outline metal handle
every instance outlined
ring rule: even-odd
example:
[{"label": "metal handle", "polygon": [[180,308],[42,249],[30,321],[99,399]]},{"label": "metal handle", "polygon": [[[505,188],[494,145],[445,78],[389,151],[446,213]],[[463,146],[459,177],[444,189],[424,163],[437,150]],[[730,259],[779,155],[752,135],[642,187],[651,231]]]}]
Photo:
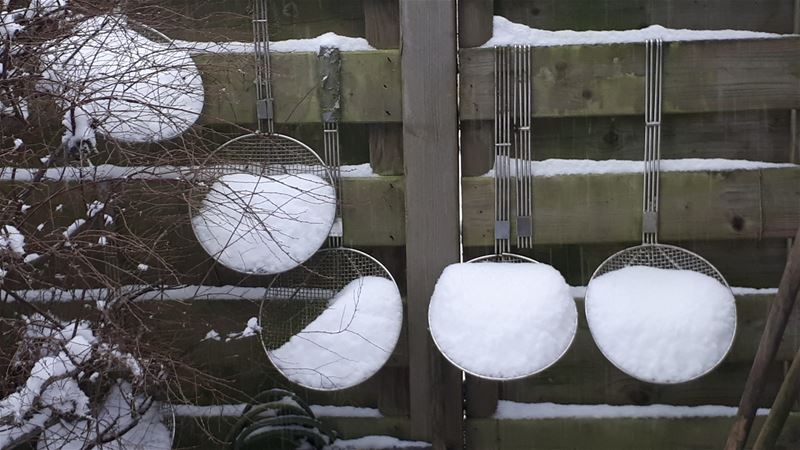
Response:
[{"label": "metal handle", "polygon": [[253,15],[252,19],[256,83],[256,107],[259,131],[265,131],[270,134],[274,133],[274,110],[271,86],[271,73],[270,50],[268,16],[268,0],[253,0]]},{"label": "metal handle", "polygon": [[660,162],[662,90],[663,46],[661,39],[646,40],[645,47],[646,51],[645,68],[645,136],[643,176],[644,180],[643,199],[643,230],[642,241],[646,244],[655,244],[658,240],[658,215],[660,172]]}]

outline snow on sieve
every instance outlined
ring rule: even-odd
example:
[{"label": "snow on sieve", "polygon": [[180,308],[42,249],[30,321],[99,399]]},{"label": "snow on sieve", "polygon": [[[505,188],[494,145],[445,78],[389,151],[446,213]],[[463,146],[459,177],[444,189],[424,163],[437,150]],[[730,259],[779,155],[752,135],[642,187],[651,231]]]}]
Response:
[{"label": "snow on sieve", "polygon": [[65,139],[76,140],[92,139],[89,122],[93,122],[99,132],[111,138],[132,142],[146,142],[171,138],[181,134],[197,120],[202,109],[204,94],[200,74],[189,53],[171,44],[152,41],[128,27],[125,17],[108,15],[92,17],[79,24],[72,35],[63,40],[51,43],[52,51],[46,52],[44,64],[46,69],[41,87],[63,97],[65,104],[78,104],[79,119],[85,112],[92,120],[75,122],[76,127],[69,127]]},{"label": "snow on sieve", "polygon": [[309,174],[262,177],[249,174],[232,174],[222,176],[214,183],[204,199],[198,212],[192,219],[192,227],[198,240],[207,253],[227,268],[246,273],[271,274],[283,272],[297,266],[309,258],[321,247],[328,235],[334,219],[336,202],[334,188],[322,178]]},{"label": "snow on sieve", "polygon": [[[518,167],[522,164],[529,164],[534,176],[545,177],[550,177],[566,175],[587,174],[636,173],[643,173],[644,163],[640,160],[597,160],[575,159],[549,159],[541,161],[532,161],[526,162],[512,157],[508,163],[503,162],[505,157],[499,157],[501,161],[500,167],[510,167],[510,173],[499,172],[500,177],[516,176]],[[727,171],[773,169],[799,167],[797,164],[713,158],[706,159],[692,158],[684,159],[665,159],[660,161],[660,171],[665,172]],[[496,170],[492,169],[482,176],[493,177]]]},{"label": "snow on sieve", "polygon": [[482,47],[514,45],[549,46],[574,45],[610,44],[619,43],[640,43],[650,39],[660,38],[665,41],[684,41],[777,38],[783,36],[779,34],[741,30],[704,30],[672,29],[657,25],[653,25],[640,29],[616,31],[582,31],[564,30],[554,31],[532,28],[525,25],[512,22],[501,16],[495,16],[493,23],[493,35]]},{"label": "snow on sieve", "polygon": [[353,280],[331,299],[326,310],[300,332],[279,348],[268,352],[269,359],[292,382],[308,388],[326,390],[347,388],[365,381],[384,365],[393,351],[399,337],[402,323],[402,304],[399,290],[393,281],[382,277],[368,276]]},{"label": "snow on sieve", "polygon": [[112,387],[99,411],[92,422],[82,419],[72,422],[60,421],[43,432],[37,446],[37,450],[81,450],[88,443],[98,439],[98,432],[108,437],[123,431],[122,435],[102,444],[103,450],[128,450],[132,449],[151,450],[169,450],[172,446],[172,433],[166,424],[159,405],[141,397],[133,397],[129,383],[123,382]]},{"label": "snow on sieve", "polygon": [[567,351],[577,330],[577,310],[568,286],[560,273],[549,265],[534,263],[487,263],[456,263],[447,267],[437,282],[429,307],[429,324],[431,333],[438,348],[455,365],[473,374],[487,378],[510,379],[524,377],[541,371],[553,364]]},{"label": "snow on sieve", "polygon": [[587,289],[585,307],[590,330],[596,343],[606,357],[621,370],[638,379],[658,383],[676,383],[688,381],[704,374],[721,362],[732,344],[736,325],[736,312],[735,299],[728,288],[713,278],[695,271],[663,269],[641,266],[632,266],[604,274],[592,280]]},{"label": "snow on sieve", "polygon": [[[369,51],[374,49],[365,38],[341,36],[332,32],[328,32],[314,38],[277,41],[270,43],[270,52],[281,53],[306,52],[319,52],[322,47],[336,48],[342,51]],[[251,42],[210,42],[176,41],[176,45],[193,53],[252,53],[255,45]]]},{"label": "snow on sieve", "polygon": [[[497,419],[547,419],[570,418],[678,418],[701,417],[734,417],[738,411],[736,407],[713,405],[685,406],[657,404],[647,405],[609,405],[605,404],[593,405],[542,403],[520,403],[511,401],[499,400],[496,411],[493,417]],[[758,409],[758,415],[768,415],[769,409]]]}]

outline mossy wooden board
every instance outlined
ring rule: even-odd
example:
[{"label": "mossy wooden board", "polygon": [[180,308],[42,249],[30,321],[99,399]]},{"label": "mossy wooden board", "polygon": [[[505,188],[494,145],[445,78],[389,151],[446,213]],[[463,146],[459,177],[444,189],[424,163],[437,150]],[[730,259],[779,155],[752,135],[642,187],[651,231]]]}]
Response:
[{"label": "mossy wooden board", "polygon": [[[612,418],[608,419],[586,418],[573,418],[534,420],[506,420],[480,419],[466,420],[466,448],[472,450],[667,450],[685,449],[700,450],[716,450],[723,447],[733,417],[675,418]],[[800,416],[793,414],[788,421],[776,450],[792,450],[800,447]],[[763,423],[763,416],[756,420],[752,432],[754,436]]]},{"label": "mossy wooden board", "polygon": [[[677,42],[665,44],[663,110],[665,114],[798,108],[800,104],[800,37],[784,37],[775,39]],[[615,44],[547,47],[533,49],[533,116],[541,117],[641,115],[644,103],[644,46],[640,44]],[[343,52],[342,81],[343,95],[342,122],[401,122],[400,50],[376,50],[363,52]],[[255,123],[252,55],[242,54],[195,55],[203,77],[207,97],[203,120],[208,123],[220,122]],[[320,122],[320,115],[316,87],[319,82],[316,69],[317,59],[315,53],[275,53],[273,60],[276,122]],[[490,120],[494,117],[493,50],[486,48],[461,50],[461,120]]]}]

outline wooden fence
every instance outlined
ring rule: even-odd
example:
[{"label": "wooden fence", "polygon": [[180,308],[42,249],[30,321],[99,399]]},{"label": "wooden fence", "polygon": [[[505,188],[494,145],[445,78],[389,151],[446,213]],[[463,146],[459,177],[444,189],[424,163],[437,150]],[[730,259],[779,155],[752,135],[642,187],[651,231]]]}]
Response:
[{"label": "wooden fence", "polygon": [[[503,420],[493,418],[498,400],[590,404],[737,405],[774,293],[737,294],[740,330],[732,353],[721,367],[698,381],[673,386],[658,386],[631,379],[606,362],[592,341],[582,311],[577,339],[563,360],[545,373],[519,381],[500,383],[461,377],[432,347],[427,331],[427,303],[442,266],[459,260],[459,235],[463,236],[464,258],[487,252],[493,240],[493,182],[482,175],[491,168],[493,100],[492,49],[475,48],[491,36],[493,13],[535,27],[550,29],[627,29],[658,23],[671,28],[739,28],[780,33],[797,32],[800,7],[788,0],[715,0],[681,1],[609,0],[460,0],[460,47],[455,38],[456,3],[443,0],[271,0],[276,39],[313,37],[327,31],[366,38],[376,50],[342,53],[342,144],[346,163],[370,162],[378,177],[344,179],[344,243],[375,255],[391,269],[406,296],[407,316],[399,346],[387,366],[361,386],[330,394],[299,390],[311,403],[378,407],[383,418],[328,418],[347,437],[380,433],[432,442],[435,448],[508,449],[631,449],[720,448],[729,423],[729,418],[659,419],[655,418]],[[772,39],[665,43],[663,158],[726,158],[781,162],[798,162],[798,129],[793,109],[800,109],[800,36]],[[800,167],[753,170],[676,172],[662,174],[661,238],[703,253],[734,286],[776,287],[787,255],[787,242],[800,224]],[[536,159],[640,159],[643,140],[644,46],[639,44],[537,47],[533,51],[533,150]],[[572,285],[583,285],[605,256],[640,239],[641,175],[608,173],[537,177],[534,181],[534,257],[561,270]],[[192,317],[197,327],[188,327],[179,337],[197,363],[248,393],[287,384],[269,364],[257,342],[199,342],[209,328],[234,331],[259,309],[252,301],[199,301],[147,304],[160,314]],[[252,54],[207,54],[195,56],[207,90],[203,124],[222,130],[255,123]],[[280,127],[309,142],[321,142],[318,61],[316,53],[286,53],[273,56],[276,116]],[[185,26],[171,31],[176,38],[199,40],[250,41],[249,0],[169,0],[166,4],[184,13]],[[800,341],[800,315],[794,315],[761,404],[768,406]],[[177,227],[170,239],[180,251],[188,282],[212,266],[186,230]],[[185,206],[165,199],[151,219],[167,223],[185,215]],[[187,419],[178,430],[181,444],[209,445]],[[787,449],[800,447],[800,417],[792,417],[782,440]],[[248,281],[217,267],[205,283],[228,284]],[[463,193],[463,222],[459,230],[458,207],[459,182]],[[213,401],[199,391],[198,402]],[[458,149],[464,178],[459,180]],[[456,90],[456,53],[460,88]]]}]

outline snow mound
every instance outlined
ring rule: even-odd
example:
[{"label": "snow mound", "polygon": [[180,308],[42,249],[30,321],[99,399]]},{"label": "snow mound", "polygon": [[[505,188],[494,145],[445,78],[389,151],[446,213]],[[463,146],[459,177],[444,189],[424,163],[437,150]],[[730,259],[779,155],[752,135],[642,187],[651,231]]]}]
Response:
[{"label": "snow mound", "polygon": [[416,449],[426,449],[431,448],[430,443],[421,441],[405,441],[394,437],[377,435],[375,436],[366,436],[359,438],[346,440],[338,439],[323,450],[377,450],[382,449],[393,450],[401,448]]},{"label": "snow mound", "polygon": [[68,128],[68,139],[80,139],[91,134],[88,127],[96,126],[98,131],[111,138],[131,142],[145,142],[167,139],[180,135],[196,121],[203,107],[204,92],[200,74],[189,53],[170,44],[152,41],[128,27],[125,19],[120,16],[95,16],[78,25],[70,37],[54,43],[52,51],[46,52],[43,88],[62,96],[64,104],[81,105],[76,110],[76,115],[86,114],[93,120],[75,124],[75,129]]},{"label": "snow mound", "polygon": [[398,340],[402,324],[402,306],[400,293],[394,282],[383,277],[368,276],[353,280],[331,299],[326,310],[280,348],[268,352],[269,360],[291,381],[307,388],[325,390],[342,389],[354,386],[366,380],[381,368],[389,358]]},{"label": "snow mound", "polygon": [[198,212],[192,219],[193,230],[203,248],[221,264],[233,270],[246,273],[271,274],[283,272],[297,266],[313,255],[325,241],[333,223],[335,212],[335,193],[333,187],[322,178],[309,174],[262,177],[249,174],[232,174],[222,176],[214,183],[204,199]]},{"label": "snow mound", "polygon": [[[81,450],[86,444],[101,438],[113,436],[122,432],[121,436],[112,439],[108,442],[103,442],[101,446],[104,450],[169,450],[172,446],[172,432],[163,422],[163,418],[158,404],[153,404],[141,397],[134,397],[131,393],[131,387],[127,382],[112,387],[94,421],[80,420],[73,422],[60,421],[43,432],[37,446],[37,450]],[[146,406],[146,412],[141,413]]]},{"label": "snow mound", "polygon": [[657,25],[652,25],[641,29],[614,31],[580,31],[566,30],[552,31],[532,28],[525,25],[512,22],[501,16],[495,16],[493,23],[493,36],[481,47],[488,47],[514,45],[550,46],[625,43],[640,43],[650,39],[660,38],[665,41],[688,41],[742,39],[763,39],[780,37],[780,34],[739,30],[704,30],[672,29]]},{"label": "snow mound", "polygon": [[520,378],[542,371],[557,361],[568,349],[577,330],[577,310],[568,285],[557,270],[546,264],[524,263],[486,263],[455,263],[446,268],[437,282],[429,308],[429,324],[431,333],[438,348],[452,363],[468,372],[485,378],[506,379]]},{"label": "snow mound", "polygon": [[[279,53],[310,52],[318,53],[322,47],[329,47],[336,48],[342,52],[375,50],[365,38],[343,36],[328,32],[314,38],[300,39],[294,39],[270,42],[270,52]],[[253,42],[210,42],[176,41],[177,45],[193,53],[251,53],[255,50]]]},{"label": "snow mound", "polygon": [[733,342],[736,324],[735,300],[730,290],[714,278],[694,271],[664,269],[641,266],[631,266],[602,275],[592,280],[587,289],[585,308],[590,329],[595,342],[606,357],[621,370],[638,379],[656,383],[680,383],[699,377],[714,368],[726,355]]}]

